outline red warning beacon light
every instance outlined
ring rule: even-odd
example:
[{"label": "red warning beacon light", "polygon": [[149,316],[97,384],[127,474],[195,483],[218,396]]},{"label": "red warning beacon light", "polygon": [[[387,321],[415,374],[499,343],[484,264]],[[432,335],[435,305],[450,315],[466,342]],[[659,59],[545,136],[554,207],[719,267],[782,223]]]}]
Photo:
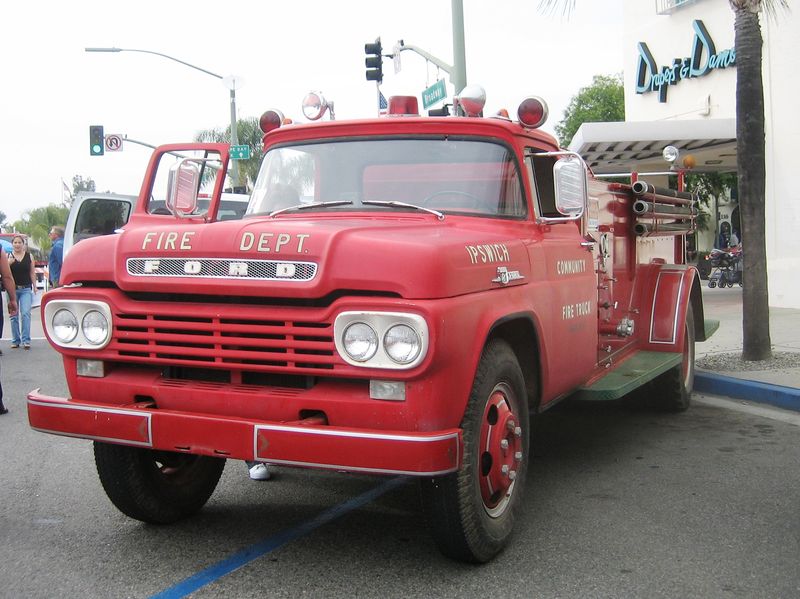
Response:
[{"label": "red warning beacon light", "polygon": [[548,108],[546,103],[542,98],[535,96],[530,96],[522,101],[517,112],[518,118],[520,123],[529,128],[538,128],[546,122],[548,115]]},{"label": "red warning beacon light", "polygon": [[388,105],[387,114],[391,116],[419,116],[418,102],[416,96],[392,96],[389,98]]},{"label": "red warning beacon light", "polygon": [[264,112],[259,119],[259,129],[265,134],[280,127],[284,122],[284,116],[279,110],[271,109]]}]

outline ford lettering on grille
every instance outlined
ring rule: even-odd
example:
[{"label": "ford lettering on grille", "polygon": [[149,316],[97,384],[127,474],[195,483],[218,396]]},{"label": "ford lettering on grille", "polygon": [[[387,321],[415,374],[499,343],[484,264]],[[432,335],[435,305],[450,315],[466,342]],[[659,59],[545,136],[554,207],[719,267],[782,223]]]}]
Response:
[{"label": "ford lettering on grille", "polygon": [[126,260],[127,272],[133,276],[205,278],[225,279],[271,280],[310,281],[316,276],[317,264],[310,262],[282,261],[278,260],[250,260],[215,258],[160,258],[130,258]]}]

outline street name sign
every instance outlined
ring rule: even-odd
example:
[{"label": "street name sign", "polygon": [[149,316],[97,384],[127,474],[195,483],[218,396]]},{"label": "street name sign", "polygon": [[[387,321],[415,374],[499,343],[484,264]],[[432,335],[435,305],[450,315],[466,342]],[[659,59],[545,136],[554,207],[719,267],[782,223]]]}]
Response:
[{"label": "street name sign", "polygon": [[231,145],[230,148],[230,155],[231,159],[236,160],[246,160],[251,158],[251,150],[249,145]]},{"label": "street name sign", "polygon": [[444,79],[440,79],[422,92],[423,106],[426,109],[438,102],[445,99],[447,94],[446,87]]}]

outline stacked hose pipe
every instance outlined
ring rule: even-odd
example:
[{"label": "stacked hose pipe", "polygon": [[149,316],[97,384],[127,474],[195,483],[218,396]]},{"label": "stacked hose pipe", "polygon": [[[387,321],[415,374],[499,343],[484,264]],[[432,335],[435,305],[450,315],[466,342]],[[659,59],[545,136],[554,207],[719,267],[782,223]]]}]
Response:
[{"label": "stacked hose pipe", "polygon": [[635,234],[642,237],[657,236],[672,236],[689,234],[696,229],[696,220],[698,213],[696,197],[691,193],[656,187],[644,181],[637,181],[632,184],[631,188],[636,198],[632,207],[635,218],[634,227]]}]

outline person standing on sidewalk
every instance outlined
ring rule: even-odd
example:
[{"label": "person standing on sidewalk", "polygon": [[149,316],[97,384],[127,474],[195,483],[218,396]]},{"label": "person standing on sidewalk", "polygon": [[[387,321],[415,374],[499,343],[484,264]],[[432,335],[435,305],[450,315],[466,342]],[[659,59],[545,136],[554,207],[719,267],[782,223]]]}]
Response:
[{"label": "person standing on sidewalk", "polygon": [[8,257],[11,272],[14,279],[18,306],[18,314],[11,317],[12,348],[19,348],[21,344],[25,350],[29,350],[31,341],[30,335],[31,315],[31,309],[36,278],[34,261],[31,255],[27,250],[24,238],[20,235],[15,235],[12,240],[13,250]]},{"label": "person standing on sidewalk", "polygon": [[[7,292],[8,296],[8,310],[9,316],[14,317],[17,313],[17,303],[15,285],[14,280],[9,265],[8,259],[5,252],[0,252],[0,277]],[[3,403],[3,395],[2,384],[0,380],[0,416],[8,412]]]},{"label": "person standing on sidewalk", "polygon": [[59,286],[59,282],[61,274],[63,259],[63,244],[64,228],[59,226],[52,226],[49,233],[52,244],[49,256],[48,267],[50,286],[55,287]]}]

